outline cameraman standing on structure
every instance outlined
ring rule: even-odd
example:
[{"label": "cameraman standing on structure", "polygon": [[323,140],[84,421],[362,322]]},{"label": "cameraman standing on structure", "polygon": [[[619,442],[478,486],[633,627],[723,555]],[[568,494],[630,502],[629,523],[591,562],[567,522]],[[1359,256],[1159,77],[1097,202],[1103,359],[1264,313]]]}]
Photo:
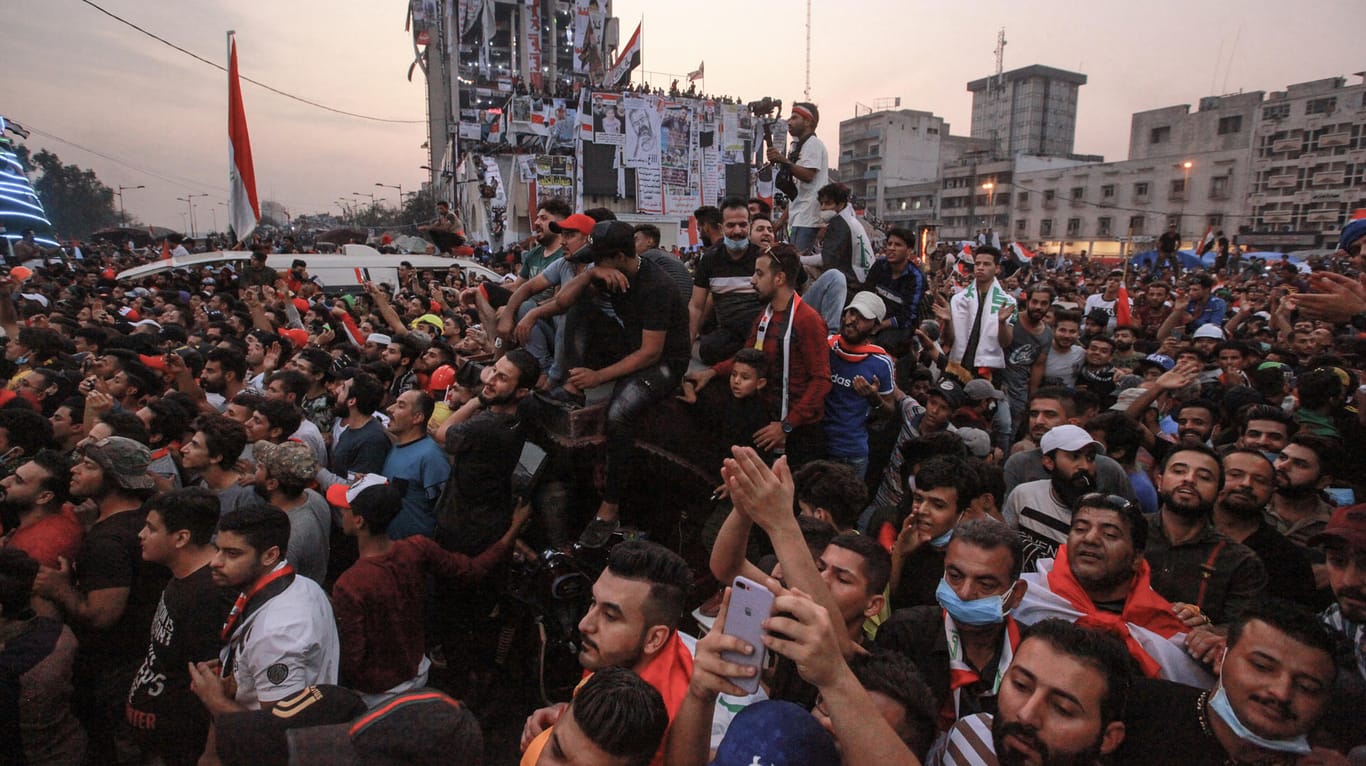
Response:
[{"label": "cameraman standing on structure", "polygon": [[829,182],[828,153],[824,143],[814,133],[819,120],[819,109],[810,102],[799,102],[793,105],[788,125],[794,142],[787,158],[771,145],[767,152],[767,159],[776,166],[779,174],[778,189],[783,189],[781,176],[787,171],[795,183],[796,191],[788,210],[788,222],[791,228],[790,241],[799,253],[807,253],[813,248],[821,225],[820,208],[816,198],[818,190]]}]

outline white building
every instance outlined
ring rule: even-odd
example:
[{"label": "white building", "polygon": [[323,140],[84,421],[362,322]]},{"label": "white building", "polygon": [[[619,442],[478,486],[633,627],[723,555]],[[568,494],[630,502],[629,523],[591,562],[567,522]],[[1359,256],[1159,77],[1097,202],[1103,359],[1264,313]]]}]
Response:
[{"label": "white building", "polygon": [[[967,150],[983,148],[984,142],[950,135],[950,126],[942,118],[925,111],[903,109],[878,111],[840,122],[839,138],[838,178],[850,187],[856,199],[871,213],[879,216],[888,211],[888,189],[937,179],[942,163],[953,160]],[[898,193],[897,206],[904,200],[905,194]]]},{"label": "white building", "polygon": [[1007,157],[1017,155],[1066,156],[1073,153],[1079,88],[1087,82],[1087,75],[1040,65],[1033,65],[968,82],[967,89],[973,94],[970,137],[991,141],[991,150],[998,156]]}]

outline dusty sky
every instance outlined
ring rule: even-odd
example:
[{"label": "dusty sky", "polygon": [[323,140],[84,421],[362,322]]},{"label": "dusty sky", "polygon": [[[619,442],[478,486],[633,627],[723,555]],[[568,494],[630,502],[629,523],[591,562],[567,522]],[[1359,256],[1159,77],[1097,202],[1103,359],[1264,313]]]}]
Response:
[{"label": "dusty sky", "polygon": [[[822,108],[826,141],[836,143],[839,120],[852,116],[855,104],[900,95],[903,107],[927,110],[949,119],[956,134],[968,134],[970,102],[965,83],[993,72],[997,29],[1006,26],[1006,69],[1040,63],[1088,74],[1080,93],[1076,151],[1120,159],[1126,154],[1130,113],[1240,90],[1278,90],[1292,83],[1366,70],[1358,42],[1366,10],[1360,0],[1247,0],[1241,4],[1195,0],[1130,2],[1069,0],[934,2],[919,0],[816,0],[812,10],[812,99]],[[117,160],[113,161],[36,133],[25,143],[35,152],[46,146],[68,161],[93,169],[108,186],[147,186],[124,192],[127,211],[145,222],[185,229],[186,194],[209,194],[194,200],[199,231],[226,224],[226,173],[226,75],[126,28],[78,0],[7,0],[0,114]],[[211,60],[226,63],[225,30],[236,29],[242,74],[337,108],[392,119],[424,121],[426,92],[419,71],[411,84],[405,76],[414,55],[402,0],[96,0],[102,7]],[[385,124],[331,114],[243,83],[260,197],[282,201],[292,214],[339,210],[335,200],[361,192],[394,203],[396,191],[375,186],[376,181],[415,190],[424,178],[426,124]],[[805,5],[797,0],[614,0],[625,40],[644,14],[644,68],[647,72],[686,73],[705,59],[708,93],[800,100],[803,87]]]}]

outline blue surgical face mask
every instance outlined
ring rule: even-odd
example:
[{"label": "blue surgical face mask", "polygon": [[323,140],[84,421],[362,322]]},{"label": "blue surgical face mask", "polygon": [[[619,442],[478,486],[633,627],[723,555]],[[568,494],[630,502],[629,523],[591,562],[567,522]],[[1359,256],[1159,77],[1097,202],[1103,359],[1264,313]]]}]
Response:
[{"label": "blue surgical face mask", "polygon": [[1267,750],[1300,755],[1308,754],[1311,750],[1306,738],[1302,735],[1293,739],[1285,740],[1275,740],[1263,738],[1250,730],[1238,718],[1234,712],[1225,692],[1221,681],[1216,691],[1209,700],[1210,709],[1225,723],[1240,740]]},{"label": "blue surgical face mask", "polygon": [[27,364],[29,359],[27,355],[16,358],[14,361],[16,365],[20,365],[21,366]]},{"label": "blue surgical face mask", "polygon": [[952,539],[956,526],[955,526],[937,537],[933,538],[929,541],[931,546],[941,549],[946,547]]},{"label": "blue surgical face mask", "polygon": [[734,251],[743,251],[748,247],[749,243],[748,238],[743,238],[735,239],[728,237],[723,237],[724,245],[728,249]]},{"label": "blue surgical face mask", "polygon": [[936,591],[936,599],[956,623],[974,626],[983,626],[1001,623],[1008,612],[1004,608],[1004,604],[1014,589],[1014,585],[1003,594],[971,600],[962,600],[945,580],[942,578]]}]

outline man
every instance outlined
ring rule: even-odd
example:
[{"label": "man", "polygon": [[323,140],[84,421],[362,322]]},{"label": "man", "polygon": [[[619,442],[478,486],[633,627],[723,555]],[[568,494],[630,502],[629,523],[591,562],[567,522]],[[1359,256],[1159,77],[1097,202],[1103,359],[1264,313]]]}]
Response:
[{"label": "man", "polygon": [[[1310,755],[1309,735],[1330,711],[1330,694],[1336,673],[1334,644],[1326,629],[1309,612],[1286,602],[1270,601],[1250,609],[1229,630],[1227,645],[1219,662],[1219,682],[1212,687],[1197,688],[1153,680],[1136,681],[1124,721],[1128,733],[1122,747],[1114,754],[1114,763],[1213,766],[1230,763],[1347,762],[1340,755],[1321,760]],[[1359,736],[1359,714],[1354,722]]]},{"label": "man", "polygon": [[1050,478],[1019,484],[1007,494],[1002,514],[1006,522],[1020,530],[1026,552],[1026,565],[1040,559],[1053,558],[1060,544],[1065,543],[1072,525],[1072,511],[1080,497],[1093,491],[1097,485],[1096,456],[1104,452],[1104,446],[1078,425],[1065,424],[1050,429],[1042,438],[1040,444],[1043,465]]},{"label": "man", "polygon": [[[629,541],[616,546],[609,551],[607,567],[592,586],[593,604],[580,622],[581,647],[578,658],[585,671],[594,672],[611,667],[627,669],[650,683],[661,694],[670,718],[676,713],[686,693],[693,664],[692,655],[676,629],[683,613],[685,599],[692,582],[691,571],[681,557],[655,542]],[[549,739],[569,705],[563,703],[536,711],[528,718],[522,737],[524,751],[546,747],[542,741]]]},{"label": "man", "polygon": [[867,421],[876,412],[888,414],[894,411],[894,362],[881,347],[868,342],[873,331],[884,320],[886,308],[881,299],[873,292],[859,292],[844,310],[840,332],[829,339],[832,388],[825,401],[824,426],[828,453],[831,459],[850,465],[861,480],[865,476],[869,461]]},{"label": "man", "polygon": [[284,512],[289,518],[290,532],[286,555],[296,573],[320,584],[324,583],[329,557],[329,544],[332,518],[330,509],[322,496],[308,487],[315,481],[319,466],[308,448],[301,443],[292,441],[276,444],[259,440],[253,447],[256,463],[255,490],[270,506]]},{"label": "man", "polygon": [[1288,443],[1290,438],[1296,434],[1298,427],[1292,416],[1281,407],[1265,404],[1248,406],[1239,412],[1237,438],[1235,444],[1236,448],[1256,450],[1263,453],[1274,463]]},{"label": "man", "polygon": [[1146,556],[1152,568],[1152,588],[1170,601],[1192,605],[1213,624],[1226,625],[1236,619],[1266,588],[1267,572],[1253,551],[1218,534],[1214,529],[1211,516],[1218,492],[1224,481],[1223,466],[1217,454],[1205,446],[1180,445],[1167,455],[1158,474],[1159,513],[1151,519]]},{"label": "man", "polygon": [[909,513],[905,518],[892,548],[891,597],[894,609],[936,603],[938,584],[943,579],[944,554],[957,526],[977,496],[976,473],[964,458],[937,456],[923,462],[914,475],[914,486]]},{"label": "man", "polygon": [[375,474],[351,486],[334,485],[328,500],[341,509],[343,532],[357,539],[360,558],[338,578],[332,593],[340,646],[340,676],[342,683],[363,693],[368,707],[374,708],[392,696],[426,686],[431,662],[425,655],[423,620],[428,577],[433,576],[471,588],[496,564],[508,556],[517,535],[530,514],[530,505],[521,505],[504,535],[476,558],[448,552],[427,537],[413,536],[396,541],[388,537],[387,528],[396,516],[402,499],[397,489]]},{"label": "man", "polygon": [[1107,275],[1102,293],[1094,293],[1088,296],[1082,309],[1083,313],[1089,317],[1095,309],[1103,311],[1109,318],[1102,331],[1107,333],[1115,331],[1117,311],[1116,305],[1119,295],[1119,290],[1124,280],[1124,271],[1120,269],[1113,269]]},{"label": "man", "polygon": [[670,714],[659,691],[629,669],[609,667],[595,673],[579,688],[547,738],[539,739],[527,748],[520,763],[525,766],[647,766],[659,749],[669,726]]},{"label": "man", "polygon": [[800,253],[808,253],[813,247],[822,223],[817,200],[817,191],[829,183],[829,159],[826,147],[815,133],[820,117],[817,105],[807,102],[798,102],[793,105],[788,124],[789,133],[793,142],[786,158],[772,145],[767,149],[766,161],[790,172],[798,192],[789,205],[787,223],[792,232],[791,244]]},{"label": "man", "polygon": [[1177,231],[1177,225],[1173,223],[1168,225],[1167,230],[1160,235],[1158,241],[1158,253],[1152,265],[1151,275],[1155,277],[1167,262],[1171,264],[1172,274],[1175,279],[1179,280],[1181,276],[1181,264],[1176,252],[1180,242],[1180,237]]},{"label": "man", "polygon": [[1266,595],[1302,604],[1310,604],[1316,602],[1314,574],[1304,550],[1289,541],[1264,519],[1264,513],[1275,486],[1274,468],[1264,454],[1252,449],[1236,448],[1223,456],[1224,482],[1213,511],[1213,520],[1216,531],[1233,541],[1246,546],[1257,555],[1268,575]]},{"label": "man", "polygon": [[224,415],[205,415],[194,423],[194,436],[181,448],[182,468],[193,478],[192,485],[202,486],[213,491],[218,499],[223,514],[257,502],[257,497],[252,487],[241,484],[243,474],[237,470],[236,465],[247,446],[247,430],[242,424]]},{"label": "man", "polygon": [[1056,557],[1039,562],[1037,571],[1023,575],[1029,589],[1014,616],[1022,625],[1059,617],[1110,632],[1122,639],[1145,675],[1205,686],[1211,678],[1187,650],[1188,625],[1181,618],[1190,614],[1190,623],[1205,623],[1197,612],[1178,613],[1176,607],[1154,591],[1150,583],[1151,570],[1144,556],[1149,526],[1137,506],[1121,498],[1095,493],[1080,498],[1065,544],[1059,548]]},{"label": "man", "polygon": [[315,459],[320,463],[325,463],[327,459],[327,443],[318,426],[308,419],[301,405],[306,396],[310,384],[306,375],[294,369],[286,369],[271,374],[267,379],[265,398],[269,401],[273,400],[286,402],[299,408],[301,418],[298,427],[286,437],[290,440],[300,442],[309,447]]},{"label": "man", "polygon": [[1218,429],[1221,412],[1217,404],[1205,399],[1195,399],[1182,402],[1178,405],[1174,418],[1177,426],[1178,443],[1182,445],[1196,445],[1211,446]]},{"label": "man", "polygon": [[321,348],[305,347],[290,358],[285,368],[303,374],[309,383],[304,395],[298,397],[298,403],[303,411],[305,420],[313,425],[322,434],[326,435],[330,432],[334,417],[332,404],[327,385],[330,380],[333,360],[330,354]]},{"label": "man", "polygon": [[1019,537],[1008,527],[994,519],[963,521],[946,549],[944,572],[936,593],[937,603],[897,611],[877,631],[877,648],[894,650],[910,659],[921,672],[934,695],[940,731],[946,731],[956,720],[978,712],[994,713],[1001,679],[1019,642],[1019,627],[1011,615],[1028,588],[1019,579],[1023,560]]},{"label": "man", "polygon": [[[309,578],[296,576],[284,555],[289,542],[289,519],[269,506],[254,506],[220,518],[211,569],[215,585],[240,591],[219,636],[227,643],[221,651],[219,663],[201,662],[190,665],[191,688],[211,717],[248,710],[271,710],[281,701],[312,685],[337,683],[340,651],[333,612],[325,592]],[[216,735],[212,725],[204,753],[211,763],[216,749]]]},{"label": "man", "polygon": [[1118,374],[1112,360],[1115,348],[1114,340],[1104,335],[1095,335],[1088,340],[1084,354],[1083,363],[1078,371],[1076,384],[1077,390],[1085,389],[1099,397],[1103,405],[1108,406],[1114,402],[1114,392],[1117,386],[1116,381]]},{"label": "man", "polygon": [[1227,311],[1227,304],[1223,299],[1212,294],[1215,283],[1214,275],[1206,273],[1200,273],[1192,276],[1187,283],[1187,303],[1179,320],[1184,326],[1187,334],[1193,334],[1200,328],[1209,324],[1217,329],[1222,328]]},{"label": "man", "polygon": [[945,325],[946,336],[952,343],[950,361],[967,369],[973,376],[992,377],[1006,366],[1004,350],[1013,343],[1013,328],[1009,322],[1016,309],[1016,301],[996,280],[1000,251],[987,245],[976,249],[973,255],[973,282],[950,300],[949,313],[951,321]]},{"label": "man", "polygon": [[452,211],[448,202],[443,200],[437,202],[437,216],[430,223],[418,226],[419,232],[428,232],[439,253],[448,253],[464,242],[463,234],[459,217]]},{"label": "man", "polygon": [[1352,648],[1358,673],[1366,680],[1366,503],[1337,509],[1324,529],[1310,540],[1314,545],[1321,546],[1325,553],[1327,574],[1336,602],[1322,613],[1321,619],[1328,628],[1343,637]]},{"label": "man", "polygon": [[[555,260],[567,254],[563,251],[561,234],[557,227],[552,227],[551,223],[559,223],[571,216],[573,211],[567,202],[559,198],[551,197],[540,203],[531,223],[536,246],[522,255],[522,266],[515,281],[503,286],[509,289],[515,289],[538,276]],[[536,303],[548,296],[542,293],[536,295]]]},{"label": "man", "polygon": [[340,382],[333,412],[339,418],[340,432],[334,439],[328,465],[328,470],[339,476],[347,476],[353,473],[379,473],[392,446],[383,425],[375,415],[383,400],[385,392],[383,384],[371,373],[358,371],[348,379]]},{"label": "man", "polygon": [[[825,437],[822,422],[825,398],[831,387],[826,326],[820,315],[796,294],[795,286],[800,265],[795,250],[789,246],[778,245],[757,257],[751,282],[765,307],[756,320],[744,345],[763,350],[774,372],[767,390],[778,398],[778,418],[754,434],[754,442],[762,451],[785,450],[793,467],[825,455]],[[699,391],[716,375],[729,377],[732,363],[727,360],[688,375]]]},{"label": "man", "polygon": [[1276,488],[1267,511],[1267,520],[1285,537],[1298,545],[1307,545],[1308,539],[1322,530],[1331,516],[1332,506],[1322,497],[1322,492],[1332,481],[1330,467],[1335,459],[1334,452],[1341,449],[1338,442],[1306,433],[1298,433],[1291,438],[1275,459]]},{"label": "man", "polygon": [[450,464],[440,447],[427,432],[427,423],[434,411],[435,403],[431,396],[419,390],[403,392],[387,411],[390,419],[387,429],[394,443],[380,471],[392,484],[405,488],[399,514],[389,527],[390,537],[396,540],[418,534],[430,536],[434,532],[436,522],[435,511],[436,502],[443,492],[451,471]]},{"label": "man", "polygon": [[872,245],[849,203],[851,193],[847,185],[832,183],[818,189],[817,196],[821,218],[826,224],[820,253],[803,257],[803,265],[819,271],[819,275],[805,291],[804,299],[824,317],[831,334],[838,332],[841,322],[841,307],[847,303],[847,297],[859,289],[873,260]]},{"label": "man", "polygon": [[394,379],[389,388],[389,396],[395,399],[404,392],[416,389],[418,385],[417,371],[412,368],[423,351],[409,334],[393,339],[381,355],[381,361],[389,366],[394,372]]},{"label": "man", "polygon": [[1010,428],[1008,407],[1001,405],[1006,396],[1004,392],[994,387],[989,380],[979,378],[968,381],[963,388],[965,403],[953,416],[960,427],[960,432],[970,429],[980,431],[989,438],[986,450],[976,456],[984,458],[990,456],[994,459],[1002,457],[1011,446],[1013,435]]},{"label": "man", "polygon": [[761,251],[769,249],[776,241],[772,220],[767,213],[754,214],[751,210],[749,242]]},{"label": "man", "polygon": [[71,472],[70,493],[75,497],[94,501],[98,514],[73,562],[60,560],[58,568],[42,568],[34,584],[34,593],[48,599],[61,608],[80,641],[76,671],[88,692],[80,696],[77,712],[90,735],[92,751],[112,754],[119,762],[129,761],[130,732],[123,714],[128,689],[146,648],[142,641],[153,618],[167,575],[165,568],[142,560],[138,535],[144,524],[143,501],[153,493],[154,481],[146,474],[151,455],[144,445],[122,437],[110,437],[84,446]]},{"label": "man", "polygon": [[[1047,387],[1036,390],[1029,399],[1026,415],[1030,438],[1036,445],[1051,428],[1066,424],[1078,424],[1075,400],[1070,392],[1060,387]],[[1007,494],[1024,482],[1050,478],[1049,470],[1043,464],[1041,450],[1028,448],[1015,452],[1004,465]],[[1122,496],[1133,501],[1137,499],[1123,467],[1102,453],[1095,456],[1097,490]]]},{"label": "man", "polygon": [[1096,764],[1117,749],[1125,737],[1126,725],[1121,721],[1131,686],[1130,660],[1119,641],[1107,634],[1059,620],[1046,620],[1033,626],[1024,636],[1002,680],[996,715],[981,713],[959,720],[950,732],[941,763],[947,766],[966,766],[980,763],[1025,764]]},{"label": "man", "polygon": [[41,565],[54,569],[59,568],[61,559],[74,560],[80,550],[85,530],[68,503],[71,463],[57,451],[41,450],[0,481],[0,515],[6,535],[5,546],[22,550]]},{"label": "man", "polygon": [[518,405],[529,395],[539,372],[534,360],[525,350],[513,350],[490,366],[479,368],[482,385],[478,393],[446,419],[436,431],[435,438],[452,458],[452,476],[438,510],[437,540],[447,549],[473,556],[485,551],[506,529],[516,505],[511,478],[523,451],[524,439],[519,429]]},{"label": "man", "polygon": [[[597,224],[587,253],[576,258],[590,257],[595,265],[561,289],[554,302],[559,309],[575,305],[592,282],[608,290],[607,299],[621,321],[620,334],[609,363],[596,369],[571,365],[563,389],[566,396],[581,403],[585,390],[613,383],[606,416],[607,445],[603,497],[592,522],[584,530],[580,541],[591,547],[602,547],[619,526],[619,506],[627,488],[634,459],[634,434],[639,420],[648,408],[671,395],[687,368],[689,355],[688,316],[682,297],[663,268],[635,254],[630,225],[617,221],[605,221]],[[612,346],[612,341],[595,337],[595,341]]]},{"label": "man", "polygon": [[1055,297],[1055,291],[1045,283],[1034,285],[1027,290],[1025,309],[1015,317],[1011,342],[1005,349],[1006,364],[1002,373],[1003,389],[1007,395],[1012,423],[1012,434],[1017,432],[1023,419],[1030,390],[1030,378],[1034,363],[1041,357],[1052,344],[1054,330],[1045,323],[1045,317]]},{"label": "man", "polygon": [[1143,301],[1136,305],[1134,309],[1134,322],[1147,339],[1161,339],[1156,337],[1159,329],[1166,324],[1166,319],[1173,309],[1168,303],[1169,287],[1167,283],[1162,281],[1153,281],[1145,288]]},{"label": "man", "polygon": [[1085,351],[1079,344],[1081,315],[1077,312],[1060,310],[1055,312],[1052,337],[1052,342],[1035,361],[1030,374],[1031,391],[1045,385],[1075,388],[1078,373],[1085,359]]},{"label": "man", "polygon": [[52,425],[53,439],[62,454],[70,456],[75,450],[78,443],[86,437],[84,421],[85,398],[77,396],[72,396],[63,401],[56,409],[49,419]]},{"label": "man", "polygon": [[882,258],[875,261],[869,269],[864,285],[865,289],[875,292],[888,307],[887,316],[880,323],[874,335],[874,341],[882,347],[898,351],[910,340],[919,326],[921,301],[928,287],[928,280],[912,259],[917,240],[909,229],[893,228],[888,231]]},{"label": "man", "polygon": [[240,286],[244,287],[261,286],[269,286],[273,287],[279,276],[277,272],[266,265],[269,252],[268,246],[262,243],[253,243],[250,247],[251,254],[250,261],[247,267],[243,269],[240,280]]},{"label": "man", "polygon": [[1144,353],[1135,348],[1137,337],[1136,328],[1132,325],[1117,325],[1111,336],[1116,346],[1112,358],[1113,364],[1126,374],[1133,371],[1137,362],[1145,357]]},{"label": "man", "polygon": [[214,553],[213,538],[220,515],[219,501],[210,490],[199,488],[185,488],[158,495],[148,502],[144,527],[139,535],[143,560],[165,566],[173,575],[163,591],[151,629],[145,658],[128,691],[126,719],[142,736],[145,747],[170,766],[194,766],[203,751],[209,725],[207,713],[191,693],[188,665],[215,659],[221,646],[220,631],[236,594],[215,584],[210,566]]},{"label": "man", "polygon": [[245,388],[244,382],[247,370],[246,358],[242,353],[230,348],[215,347],[207,353],[204,367],[200,375],[199,385],[206,394],[208,405],[215,411],[221,413],[237,394]]},{"label": "man", "polygon": [[[745,202],[738,197],[727,197],[721,205],[722,235],[721,241],[703,253],[695,268],[694,282],[689,303],[689,337],[698,344],[698,357],[704,364],[713,365],[731,357],[742,345],[763,305],[751,281],[755,268],[755,261],[761,249],[749,239],[751,224]],[[700,332],[713,306],[715,314],[715,327],[707,333]]]},{"label": "man", "polygon": [[147,427],[149,437],[147,445],[151,450],[152,461],[148,470],[158,481],[158,487],[164,489],[180,488],[182,481],[179,468],[173,454],[179,452],[184,435],[194,417],[181,403],[185,397],[153,399],[135,412]]}]

